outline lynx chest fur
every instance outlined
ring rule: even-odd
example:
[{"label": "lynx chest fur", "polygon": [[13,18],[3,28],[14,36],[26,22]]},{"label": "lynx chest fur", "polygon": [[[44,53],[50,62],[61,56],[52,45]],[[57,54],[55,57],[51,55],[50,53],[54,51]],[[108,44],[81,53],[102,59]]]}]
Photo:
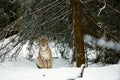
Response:
[{"label": "lynx chest fur", "polygon": [[53,61],[52,56],[51,50],[50,49],[48,45],[48,38],[41,38],[43,39],[39,38],[39,47],[40,45],[38,56],[36,62],[38,68],[52,68]]}]

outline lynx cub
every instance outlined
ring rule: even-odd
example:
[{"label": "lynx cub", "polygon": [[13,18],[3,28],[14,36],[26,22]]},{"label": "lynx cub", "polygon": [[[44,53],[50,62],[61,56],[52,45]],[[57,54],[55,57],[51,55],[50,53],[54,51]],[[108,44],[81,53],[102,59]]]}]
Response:
[{"label": "lynx cub", "polygon": [[39,38],[39,47],[40,45],[38,56],[36,62],[38,68],[52,68],[53,61],[52,56],[51,50],[50,49],[48,45],[48,38],[47,37],[45,38]]}]

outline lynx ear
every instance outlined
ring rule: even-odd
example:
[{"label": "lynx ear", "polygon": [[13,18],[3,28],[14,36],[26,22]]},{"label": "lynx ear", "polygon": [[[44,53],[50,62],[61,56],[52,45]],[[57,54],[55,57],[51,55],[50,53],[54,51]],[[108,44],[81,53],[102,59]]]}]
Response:
[{"label": "lynx ear", "polygon": [[48,37],[43,38],[48,41]]}]

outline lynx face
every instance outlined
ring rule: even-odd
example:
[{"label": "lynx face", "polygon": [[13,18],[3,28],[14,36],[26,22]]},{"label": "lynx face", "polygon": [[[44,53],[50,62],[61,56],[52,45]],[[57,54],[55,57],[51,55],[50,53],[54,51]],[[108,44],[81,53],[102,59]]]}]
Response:
[{"label": "lynx face", "polygon": [[41,50],[45,51],[48,47],[48,38],[42,38],[44,39],[39,39],[39,43]]}]

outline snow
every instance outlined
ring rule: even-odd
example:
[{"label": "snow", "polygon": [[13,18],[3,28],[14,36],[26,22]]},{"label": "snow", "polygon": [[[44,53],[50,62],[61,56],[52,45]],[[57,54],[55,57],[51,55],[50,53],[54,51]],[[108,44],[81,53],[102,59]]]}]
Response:
[{"label": "snow", "polygon": [[52,69],[39,69],[36,67],[35,60],[31,61],[26,60],[28,59],[23,58],[19,57],[21,58],[17,58],[17,61],[13,59],[11,62],[9,59],[2,63],[0,63],[0,80],[74,80],[72,79],[77,80],[120,80],[120,64],[104,66],[101,67],[99,66],[96,67],[95,65],[88,66],[88,67],[84,69],[83,77],[82,78],[78,78],[79,74],[80,76],[81,68],[71,67],[69,66],[71,66],[68,61],[60,58],[56,59],[54,59],[54,64]]},{"label": "snow", "polygon": [[108,40],[103,36],[99,39],[97,39],[89,35],[85,35],[84,38],[84,42],[89,44],[93,46],[95,46],[95,44],[99,45],[99,46],[113,49],[118,50],[120,50],[120,42],[117,42],[112,40]]},{"label": "snow", "polygon": [[[99,67],[95,68],[96,67],[92,68],[86,68],[84,72],[84,75],[83,80],[120,80],[120,65],[110,65],[112,66],[101,67],[97,68]],[[88,75],[89,75],[89,76],[88,77]]]},{"label": "snow", "polygon": [[[39,48],[40,47],[36,46],[37,44],[36,42],[34,47],[33,45],[33,52],[31,53],[36,53],[34,56],[33,61],[29,61],[25,58],[29,52],[28,53],[27,47],[28,49],[28,42],[24,45],[17,60],[13,59],[6,59],[5,62],[1,63],[0,64],[0,80],[120,80],[120,61],[118,64],[110,65],[106,65],[104,66],[100,64],[96,64],[88,65],[89,66],[84,69],[83,77],[79,77],[81,72],[81,67],[79,68],[75,67],[74,64],[70,64],[70,60],[66,60],[61,58],[61,56],[58,51],[56,53],[56,47],[55,49],[54,43],[50,43],[54,45],[50,46],[52,50],[53,56],[58,58],[54,58],[53,68],[51,69],[38,69],[36,66],[35,58],[36,58]],[[107,42],[102,38],[96,41],[93,41],[93,38],[88,35],[89,36],[85,36],[85,42],[88,42],[90,44],[97,43],[99,45],[107,47],[114,48],[118,50],[120,49],[120,43],[113,43],[113,41],[112,40]],[[69,59],[72,55],[72,51],[71,49],[67,50],[70,51],[68,57],[69,55]],[[93,51],[88,50],[89,52],[94,54],[95,53],[94,49]],[[95,55],[91,55],[93,56],[87,56],[90,58],[95,58]],[[13,53],[15,50],[13,50],[13,52],[11,50],[10,54],[14,54]],[[3,44],[7,42],[8,40],[6,39]],[[9,58],[9,55],[8,56]]]}]

